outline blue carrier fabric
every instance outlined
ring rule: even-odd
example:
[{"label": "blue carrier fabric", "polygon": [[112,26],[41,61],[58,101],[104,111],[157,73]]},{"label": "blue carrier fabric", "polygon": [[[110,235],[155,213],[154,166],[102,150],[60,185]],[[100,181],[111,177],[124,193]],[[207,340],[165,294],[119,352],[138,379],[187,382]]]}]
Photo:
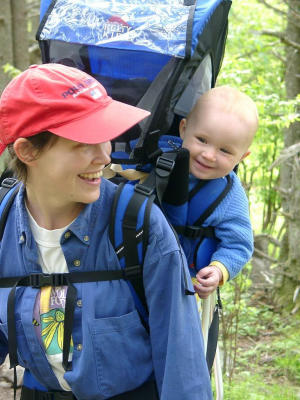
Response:
[{"label": "blue carrier fabric", "polygon": [[177,118],[186,116],[200,95],[214,86],[220,67],[224,51],[228,21],[228,13],[232,3],[228,0],[72,0],[41,0],[41,21],[37,34],[44,63],[56,62],[76,67],[92,75],[102,83],[113,98],[151,111],[152,115],[146,120],[116,140],[122,142],[138,137],[142,140],[146,133],[158,129],[164,133],[170,132],[172,126],[178,126]]}]

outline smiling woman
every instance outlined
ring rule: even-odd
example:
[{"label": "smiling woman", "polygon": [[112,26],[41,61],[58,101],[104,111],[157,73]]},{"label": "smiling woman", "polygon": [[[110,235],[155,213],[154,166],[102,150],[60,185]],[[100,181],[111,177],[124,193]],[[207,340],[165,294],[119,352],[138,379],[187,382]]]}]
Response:
[{"label": "smiling woman", "polygon": [[[120,263],[109,236],[110,214],[115,200],[116,186],[102,177],[103,167],[110,162],[111,140],[149,115],[147,111],[118,102],[109,97],[101,84],[82,71],[58,64],[46,64],[31,67],[12,81],[2,94],[0,106],[0,153],[9,145],[14,159],[12,166],[22,181],[7,218],[0,249],[0,363],[9,354],[11,367],[16,367],[18,363],[25,368],[21,399],[70,399],[158,400],[210,400],[212,396],[209,377],[204,352],[198,313],[193,291],[185,258],[169,225],[158,208],[153,206],[149,214],[149,235],[143,266],[144,286],[150,317],[146,329],[139,316],[126,273]],[[166,279],[172,283],[172,288],[166,291]],[[186,375],[188,363],[194,366]]]}]

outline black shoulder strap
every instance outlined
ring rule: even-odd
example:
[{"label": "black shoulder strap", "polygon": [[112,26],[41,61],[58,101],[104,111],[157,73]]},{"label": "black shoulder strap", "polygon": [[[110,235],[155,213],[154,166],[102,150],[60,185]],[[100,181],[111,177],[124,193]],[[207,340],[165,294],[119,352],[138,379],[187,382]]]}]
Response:
[{"label": "black shoulder strap", "polygon": [[[136,184],[134,187],[130,184],[122,183],[118,188],[115,197],[112,209],[109,232],[110,239],[122,266],[127,275],[127,281],[143,324],[148,331],[148,309],[144,290],[143,279],[143,266],[144,258],[148,242],[149,230],[149,221],[151,208],[155,198],[154,189],[150,184]],[[138,217],[142,218],[142,226],[138,228]]]},{"label": "black shoulder strap", "polygon": [[228,174],[226,177],[227,182],[225,187],[218,197],[212,203],[203,213],[198,219],[195,223],[194,225],[199,226],[201,226],[205,221],[213,212],[226,196],[230,190],[232,186],[232,180]]},{"label": "black shoulder strap", "polygon": [[10,208],[19,189],[18,180],[14,178],[6,178],[2,181],[0,189],[0,242],[2,239],[6,222]]}]

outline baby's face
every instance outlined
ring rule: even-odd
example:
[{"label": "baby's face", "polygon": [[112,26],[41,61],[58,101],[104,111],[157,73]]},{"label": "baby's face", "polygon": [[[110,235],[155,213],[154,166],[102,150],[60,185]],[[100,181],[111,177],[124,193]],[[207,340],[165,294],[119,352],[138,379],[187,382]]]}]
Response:
[{"label": "baby's face", "polygon": [[225,111],[206,108],[204,111],[199,113],[190,120],[182,120],[180,126],[180,134],[183,141],[183,147],[188,149],[190,153],[190,171],[197,179],[215,179],[226,175],[244,158],[249,154],[248,147],[251,141],[248,137],[252,136],[248,126],[235,115]]}]

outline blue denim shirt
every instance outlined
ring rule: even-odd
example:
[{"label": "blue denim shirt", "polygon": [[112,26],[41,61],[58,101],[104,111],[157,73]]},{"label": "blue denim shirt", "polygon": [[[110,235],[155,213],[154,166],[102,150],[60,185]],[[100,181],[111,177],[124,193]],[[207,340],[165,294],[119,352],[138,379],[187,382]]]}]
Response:
[{"label": "blue denim shirt", "polygon": [[[87,399],[102,400],[133,389],[141,385],[154,373],[161,400],[211,400],[210,382],[204,355],[200,323],[194,296],[184,295],[185,276],[189,276],[185,260],[170,228],[158,208],[154,206],[151,212],[149,242],[145,258],[143,277],[149,313],[150,336],[142,325],[127,283],[123,280],[75,284],[77,291],[77,305],[75,310],[72,336],[74,344],[73,367],[64,376],[76,397],[81,400]],[[70,272],[117,269],[120,265],[108,235],[109,215],[116,186],[102,179],[100,198],[94,203],[87,205],[78,217],[61,237],[61,246]],[[37,246],[33,238],[24,204],[24,187],[21,187],[9,213],[0,249],[0,277],[19,276],[42,271],[38,261]],[[38,290],[30,287],[18,287],[16,293],[16,305],[15,310],[19,363],[29,371],[47,390],[62,390],[46,358],[45,353],[36,335],[32,321],[34,304]],[[7,354],[7,299],[10,289],[0,289],[0,363]],[[189,289],[193,290],[188,278]]]}]

